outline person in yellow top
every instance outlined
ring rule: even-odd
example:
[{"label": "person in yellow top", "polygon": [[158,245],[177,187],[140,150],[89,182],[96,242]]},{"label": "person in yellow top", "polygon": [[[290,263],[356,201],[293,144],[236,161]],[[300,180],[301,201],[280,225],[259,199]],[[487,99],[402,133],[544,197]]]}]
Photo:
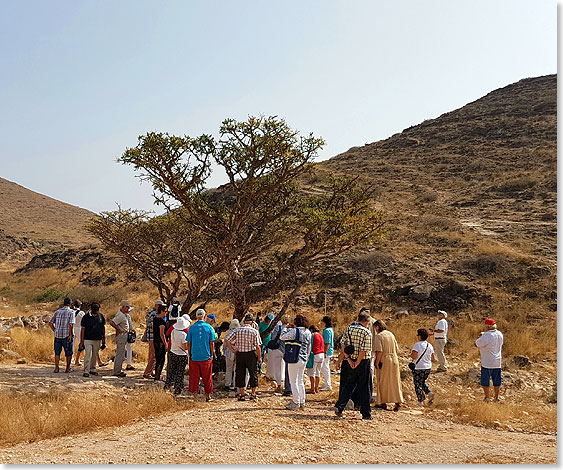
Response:
[{"label": "person in yellow top", "polygon": [[403,400],[398,354],[398,344],[393,334],[387,328],[385,324],[382,320],[378,320],[374,323],[374,327],[377,333],[374,338],[375,347],[373,348],[376,352],[375,363],[377,382],[377,388],[376,407],[384,409],[387,409],[387,403],[395,403],[394,411],[398,411]]}]

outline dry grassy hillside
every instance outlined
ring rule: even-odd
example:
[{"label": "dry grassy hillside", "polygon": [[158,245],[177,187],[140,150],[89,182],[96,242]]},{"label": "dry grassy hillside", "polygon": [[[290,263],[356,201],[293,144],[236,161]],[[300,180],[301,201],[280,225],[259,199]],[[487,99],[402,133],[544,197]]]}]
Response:
[{"label": "dry grassy hillside", "polygon": [[27,189],[0,177],[0,257],[17,263],[29,259],[30,255],[34,255],[60,245],[71,246],[80,246],[94,241],[83,228],[84,221],[94,215],[92,212],[51,198]]},{"label": "dry grassy hillside", "polygon": [[[532,300],[534,315],[555,317],[556,303],[556,102],[556,75],[522,80],[492,93],[457,110],[410,128],[385,140],[354,148],[319,165],[322,170],[355,175],[377,190],[376,204],[387,214],[390,233],[384,245],[370,252],[347,257],[329,264],[318,279],[322,286],[346,285],[357,295],[364,294],[373,300],[379,299],[409,308],[443,306],[458,312],[476,305],[489,306],[497,302],[504,305]],[[315,179],[306,183],[314,187]]]}]

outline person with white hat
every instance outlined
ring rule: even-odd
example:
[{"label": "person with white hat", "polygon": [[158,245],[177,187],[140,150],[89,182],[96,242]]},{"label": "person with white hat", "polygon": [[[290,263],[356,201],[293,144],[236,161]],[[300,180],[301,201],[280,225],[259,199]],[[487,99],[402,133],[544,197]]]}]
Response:
[{"label": "person with white hat", "polygon": [[147,379],[152,379],[151,375],[154,371],[156,362],[155,357],[154,340],[153,323],[154,319],[157,315],[157,311],[159,306],[164,306],[165,304],[162,300],[158,299],[155,303],[154,308],[149,311],[146,315],[146,330],[144,336],[149,345],[148,357],[147,361],[147,365],[143,374],[143,377]]},{"label": "person with white hat", "polygon": [[116,350],[114,360],[113,376],[126,377],[126,373],[122,371],[122,365],[125,358],[127,339],[129,328],[128,321],[126,315],[130,310],[131,306],[127,300],[122,300],[120,304],[120,309],[114,317],[109,323],[116,331],[115,336]]},{"label": "person with white hat", "polygon": [[165,387],[167,389],[174,385],[173,393],[177,396],[181,394],[184,384],[184,379],[185,369],[188,361],[186,336],[190,324],[187,314],[179,317],[172,327],[170,338],[170,344],[168,370],[166,378]]},{"label": "person with white hat", "polygon": [[434,335],[434,339],[435,351],[439,364],[439,366],[436,372],[443,372],[447,370],[447,363],[446,358],[444,352],[445,346],[447,342],[448,324],[446,319],[448,315],[446,311],[438,310],[438,321],[434,329],[430,329],[430,335]]},{"label": "person with white hat", "polygon": [[496,320],[490,318],[485,319],[486,332],[482,332],[480,337],[476,340],[475,345],[480,349],[481,361],[481,378],[480,382],[485,396],[484,401],[490,401],[490,382],[492,378],[495,396],[495,401],[499,401],[499,394],[502,381],[501,373],[503,334],[497,330]]}]

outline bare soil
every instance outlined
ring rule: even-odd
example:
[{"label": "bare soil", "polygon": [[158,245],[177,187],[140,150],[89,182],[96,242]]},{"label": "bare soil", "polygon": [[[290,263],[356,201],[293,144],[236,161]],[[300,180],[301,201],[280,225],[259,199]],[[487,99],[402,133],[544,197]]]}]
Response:
[{"label": "bare soil", "polygon": [[[215,400],[209,403],[185,398],[186,410],[137,421],[120,427],[93,430],[87,433],[29,443],[0,447],[0,462],[8,464],[41,463],[117,463],[137,464],[150,463],[254,464],[315,463],[337,464],[414,463],[513,463],[554,464],[557,460],[557,442],[555,433],[514,432],[457,424],[443,416],[434,415],[407,407],[398,412],[374,410],[373,421],[364,421],[358,412],[346,411],[344,419],[336,418],[332,410],[337,391],[307,396],[307,409],[293,413],[283,407],[289,401],[264,385],[257,401],[238,402],[225,392],[214,392]],[[102,378],[84,380],[79,372],[53,374],[51,366],[42,365],[0,366],[0,389],[22,393],[32,390],[36,393],[62,388],[71,393],[96,390],[109,400],[112,393],[121,393],[130,388],[159,386],[141,378],[139,369],[124,379],[109,378],[110,368],[102,369]]]}]

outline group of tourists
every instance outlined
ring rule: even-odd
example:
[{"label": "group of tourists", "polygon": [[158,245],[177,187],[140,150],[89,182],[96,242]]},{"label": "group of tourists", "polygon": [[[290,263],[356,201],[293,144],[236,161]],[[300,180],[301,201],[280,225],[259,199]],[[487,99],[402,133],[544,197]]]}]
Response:
[{"label": "group of tourists", "polygon": [[[212,401],[214,359],[224,355],[225,375],[224,389],[236,392],[235,397],[240,401],[256,399],[259,372],[265,359],[268,368],[264,374],[276,384],[276,391],[293,398],[285,407],[289,410],[304,409],[306,401],[305,375],[309,377],[311,394],[332,389],[330,364],[335,352],[333,323],[329,315],[321,319],[322,330],[299,313],[292,321],[286,313],[273,326],[274,316],[271,312],[261,321],[248,312],[240,323],[236,318],[215,327],[216,315],[207,313],[204,305],[195,309],[193,323],[189,314],[183,313],[177,300],[167,307],[160,299],[146,315],[146,328],[142,341],[148,342],[148,362],[143,374],[145,379],[162,380],[166,362],[165,388],[177,396],[184,396],[184,377],[188,368],[188,391],[196,396],[202,388],[206,401]],[[334,410],[337,417],[342,417],[349,400],[365,419],[371,419],[371,405],[384,410],[390,403],[397,412],[403,403],[398,344],[392,332],[388,330],[384,320],[374,320],[369,309],[363,307],[354,322],[347,326],[340,340],[336,369],[340,371],[340,387]],[[84,350],[84,376],[97,375],[96,365],[102,365],[98,352],[106,347],[106,321],[97,302],[91,303],[87,312],[82,311],[80,302],[65,297],[63,307],[55,312],[49,323],[54,333],[55,373],[59,372],[60,355],[64,348],[66,363],[65,373],[70,371],[73,353],[78,366],[80,354]],[[410,364],[418,406],[423,406],[427,398],[430,404],[435,398],[427,383],[434,361],[440,364],[435,372],[447,371],[447,363],[444,351],[448,333],[447,311],[439,310],[435,328],[416,330],[416,341],[410,352]],[[495,319],[485,320],[486,331],[475,342],[481,353],[481,381],[486,401],[490,400],[490,380],[494,381],[494,399],[498,401],[501,382],[501,353],[504,336],[497,329]],[[127,369],[132,369],[132,344],[137,340],[130,313],[132,308],[127,300],[122,300],[118,311],[108,324],[115,330],[114,376],[125,377],[123,362],[127,360]],[[434,347],[427,339],[434,335]],[[226,332],[223,342],[218,338]],[[271,332],[262,338],[268,328]]]}]

